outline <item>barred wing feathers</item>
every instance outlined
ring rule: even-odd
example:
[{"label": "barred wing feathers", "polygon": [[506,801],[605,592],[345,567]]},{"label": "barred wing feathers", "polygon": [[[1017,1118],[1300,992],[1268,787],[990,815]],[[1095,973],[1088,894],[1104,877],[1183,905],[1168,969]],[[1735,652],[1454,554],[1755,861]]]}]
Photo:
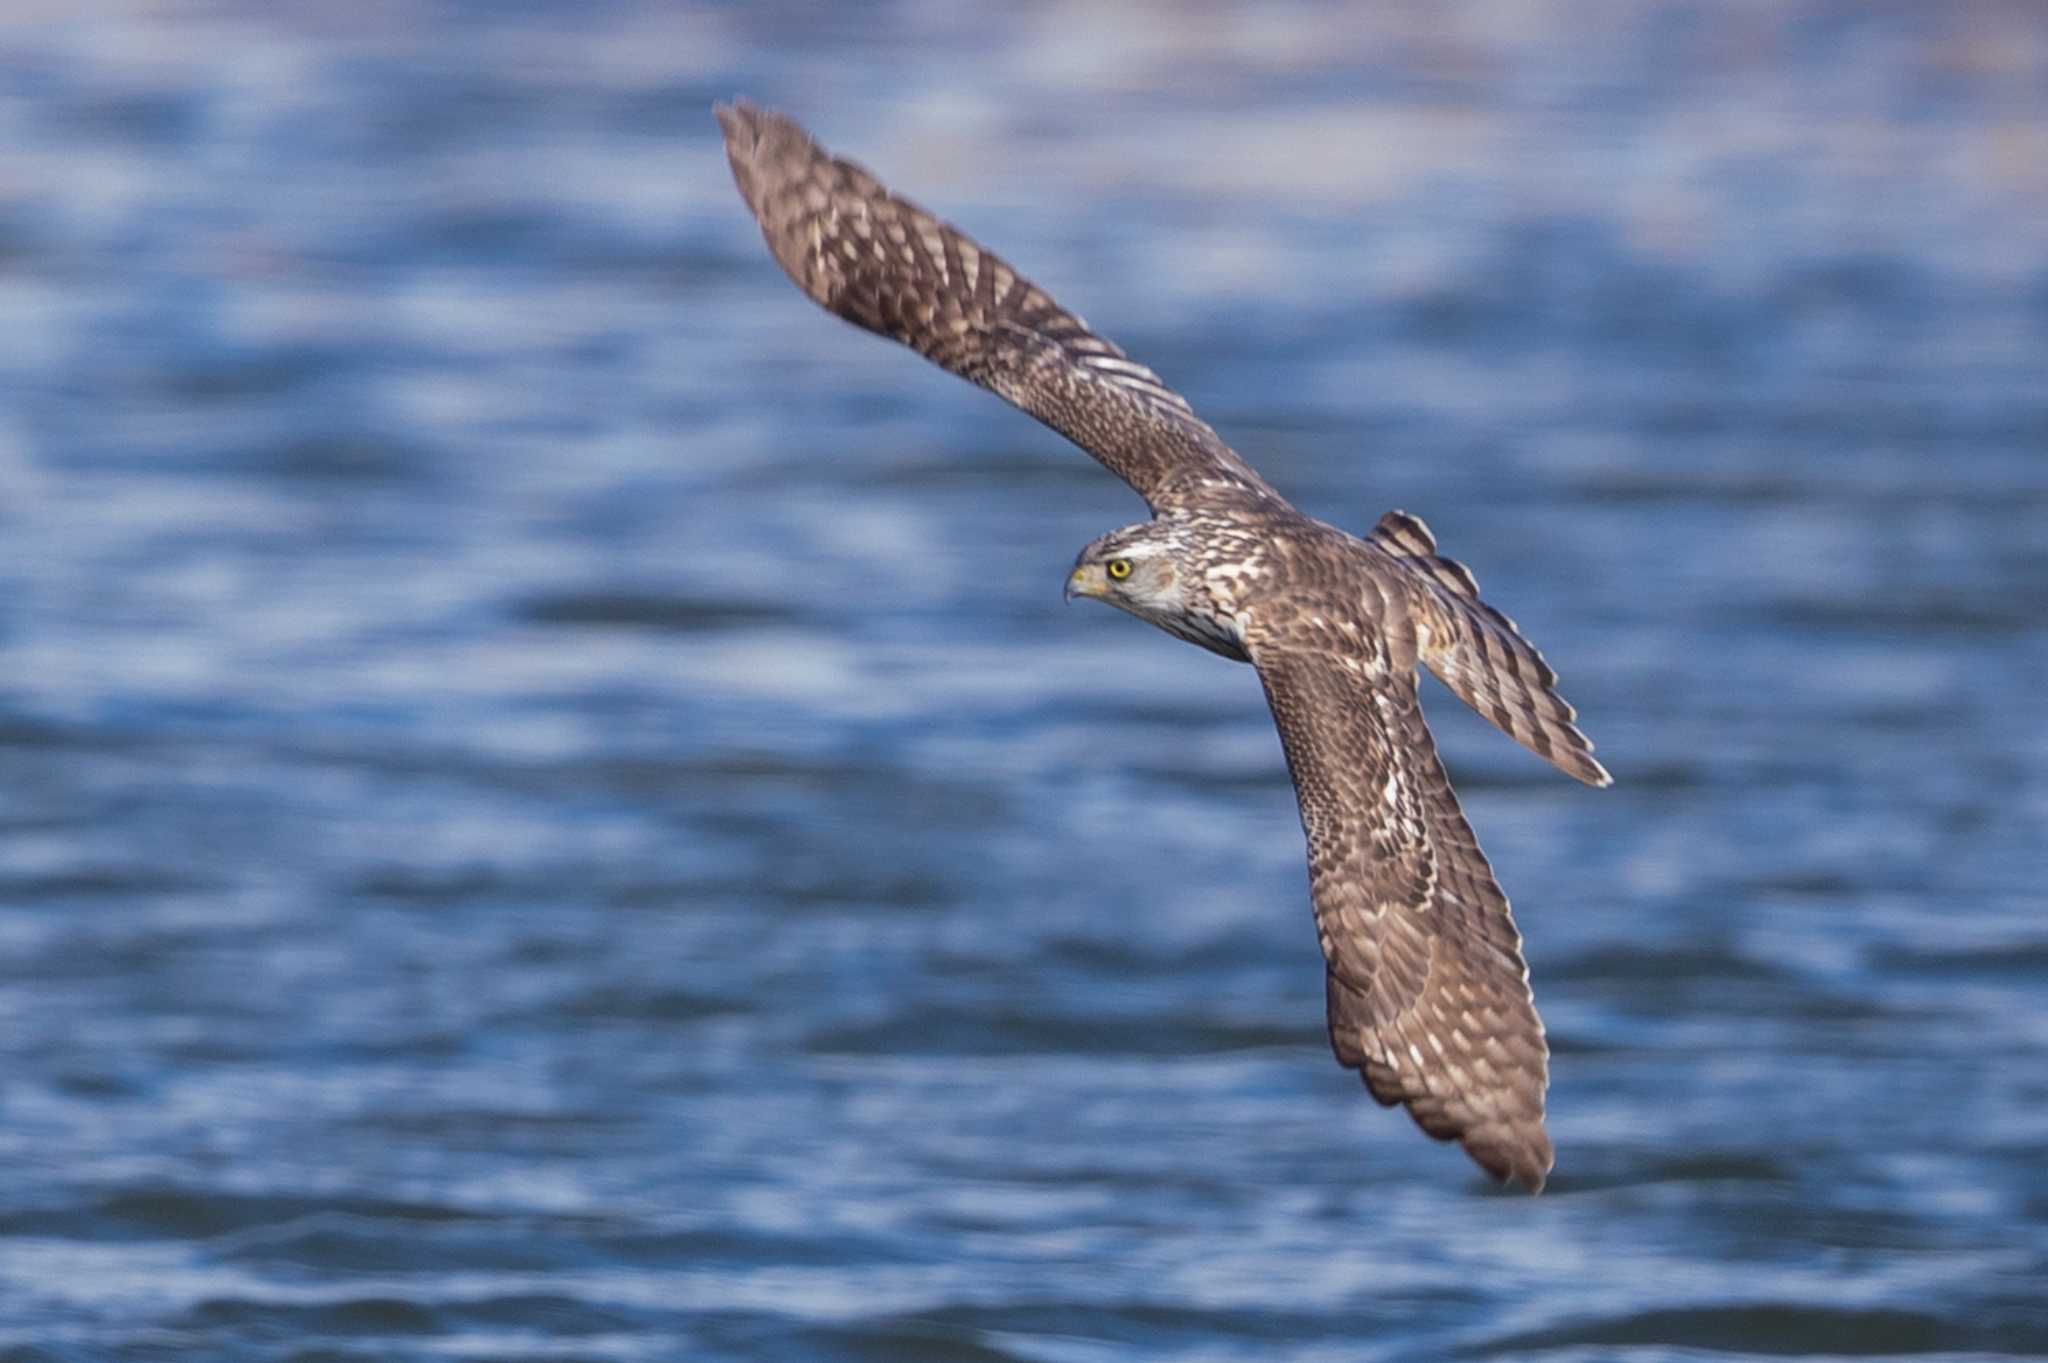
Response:
[{"label": "barred wing feathers", "polygon": [[1449,784],[1422,715],[1413,671],[1358,654],[1355,644],[1297,629],[1255,641],[1251,651],[1283,742],[1308,841],[1311,896],[1325,961],[1328,1025],[1338,1061],[1357,1070],[1378,1102],[1404,1105],[1428,1135],[1458,1142],[1489,1173],[1540,1190],[1554,1158],[1544,1123],[1548,1049],[1509,906]]},{"label": "barred wing feathers", "polygon": [[1268,486],[1158,377],[971,238],[890,191],[858,164],[828,155],[793,119],[742,102],[716,108],[736,182],[777,261],[805,293],[832,313],[910,347],[947,370],[990,390],[1063,434],[1129,483],[1157,510],[1223,487],[1271,496]]}]

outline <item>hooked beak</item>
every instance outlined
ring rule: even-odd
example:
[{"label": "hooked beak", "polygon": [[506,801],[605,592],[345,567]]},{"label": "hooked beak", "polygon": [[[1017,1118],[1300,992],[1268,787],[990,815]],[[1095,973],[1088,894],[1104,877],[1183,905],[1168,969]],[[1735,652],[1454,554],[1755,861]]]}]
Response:
[{"label": "hooked beak", "polygon": [[1064,593],[1065,600],[1069,602],[1078,596],[1098,597],[1104,594],[1107,582],[1105,571],[1100,564],[1084,564],[1074,568],[1067,580]]}]

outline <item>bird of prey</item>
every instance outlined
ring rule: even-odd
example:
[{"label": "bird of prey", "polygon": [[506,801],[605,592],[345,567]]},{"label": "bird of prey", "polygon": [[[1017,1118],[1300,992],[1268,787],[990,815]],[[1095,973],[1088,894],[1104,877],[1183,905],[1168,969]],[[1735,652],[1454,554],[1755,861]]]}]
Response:
[{"label": "bird of prey", "polygon": [[1311,902],[1326,966],[1327,1025],[1335,1054],[1383,1105],[1404,1105],[1429,1136],[1458,1142],[1491,1175],[1539,1191],[1554,1161],[1544,1119],[1549,1053],[1510,908],[1449,783],[1418,702],[1418,663],[1499,728],[1571,776],[1596,787],[1610,784],[1546,663],[1509,618],[1482,601],[1472,572],[1443,554],[1420,518],[1390,510],[1363,539],[1302,514],[1286,501],[1157,376],[970,237],[889,190],[861,166],[827,153],[791,118],[741,102],[716,108],[735,181],[779,265],[820,306],[993,392],[1058,431],[1132,486],[1148,504],[1153,518],[1103,535],[1080,551],[1065,592],[1100,599],[1210,651],[1255,666],[1282,741],[1307,839]]}]

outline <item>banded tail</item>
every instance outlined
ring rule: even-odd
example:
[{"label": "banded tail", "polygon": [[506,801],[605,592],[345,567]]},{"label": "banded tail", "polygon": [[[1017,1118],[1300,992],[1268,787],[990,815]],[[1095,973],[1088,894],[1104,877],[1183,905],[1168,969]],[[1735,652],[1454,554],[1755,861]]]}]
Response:
[{"label": "banded tail", "polygon": [[1435,537],[1419,518],[1396,510],[1384,515],[1366,540],[1412,571],[1415,581],[1418,648],[1422,662],[1463,701],[1519,743],[1573,777],[1598,788],[1612,784],[1611,776],[1592,755],[1593,744],[1575,724],[1576,711],[1556,690],[1557,675],[1510,618],[1480,599],[1477,581],[1463,564],[1438,554]]}]

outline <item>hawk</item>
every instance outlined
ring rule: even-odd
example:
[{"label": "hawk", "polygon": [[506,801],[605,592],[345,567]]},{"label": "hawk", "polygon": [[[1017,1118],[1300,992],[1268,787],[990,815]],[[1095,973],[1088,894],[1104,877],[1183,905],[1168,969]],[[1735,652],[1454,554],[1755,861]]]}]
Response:
[{"label": "hawk", "polygon": [[1153,518],[1103,535],[1078,553],[1065,593],[1098,599],[1258,672],[1281,738],[1307,840],[1311,899],[1326,970],[1327,1023],[1333,1049],[1382,1105],[1404,1105],[1429,1136],[1458,1142],[1490,1175],[1540,1191],[1554,1158],[1544,1121],[1549,1052],[1509,905],[1450,785],[1419,703],[1418,663],[1500,729],[1571,776],[1596,787],[1610,784],[1545,661],[1509,618],[1483,601],[1471,571],[1444,555],[1420,518],[1390,510],[1363,539],[1298,512],[1205,423],[1180,394],[972,238],[891,191],[858,164],[829,155],[791,118],[742,102],[716,108],[736,184],[777,262],[810,298],[851,323],[895,340],[1014,404],[1077,444],[1141,494]]}]

